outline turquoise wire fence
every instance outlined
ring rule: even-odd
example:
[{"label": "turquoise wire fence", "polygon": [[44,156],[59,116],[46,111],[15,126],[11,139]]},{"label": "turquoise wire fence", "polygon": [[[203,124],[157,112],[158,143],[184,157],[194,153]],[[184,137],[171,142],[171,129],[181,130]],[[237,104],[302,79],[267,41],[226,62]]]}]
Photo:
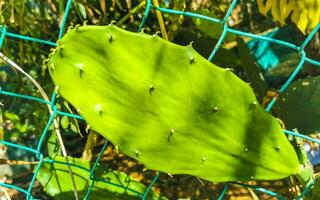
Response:
[{"label": "turquoise wire fence", "polygon": [[[9,147],[20,149],[34,154],[37,160],[39,161],[35,168],[34,174],[27,190],[20,187],[6,183],[0,182],[0,186],[16,190],[24,194],[25,194],[27,200],[32,200],[37,199],[32,195],[32,191],[36,178],[43,163],[55,163],[63,165],[66,165],[84,170],[90,173],[88,179],[92,180],[91,184],[88,188],[86,193],[84,199],[89,199],[91,193],[95,182],[100,181],[138,194],[142,200],[146,200],[150,190],[161,174],[159,171],[149,185],[144,193],[140,193],[129,188],[111,182],[106,180],[97,179],[94,174],[103,153],[108,145],[108,141],[105,142],[92,168],[88,169],[71,163],[52,160],[52,159],[45,158],[41,151],[42,146],[46,137],[50,126],[56,116],[65,116],[78,119],[83,119],[81,116],[60,111],[55,105],[56,93],[54,90],[50,101],[32,96],[20,94],[0,89],[0,95],[19,98],[27,100],[36,101],[43,104],[49,105],[53,111],[39,140],[37,148],[35,149],[5,141],[0,139],[0,143]],[[320,23],[316,26],[303,42],[300,46],[280,40],[275,39],[249,33],[233,29],[228,26],[227,21],[231,14],[237,3],[237,0],[233,0],[225,16],[222,20],[194,13],[174,10],[160,7],[153,6],[151,0],[147,0],[146,8],[140,25],[138,31],[141,31],[148,17],[149,12],[152,9],[171,14],[203,19],[213,23],[218,23],[222,25],[222,33],[218,41],[214,47],[208,59],[210,61],[212,61],[228,33],[232,33],[237,35],[270,42],[295,50],[300,57],[300,61],[291,75],[281,87],[277,96],[272,99],[266,108],[266,111],[269,112],[277,100],[278,95],[284,92],[296,76],[306,62],[314,65],[320,68],[320,61],[318,61],[308,58],[304,49],[320,28]],[[0,26],[1,35],[0,40],[0,50],[1,48],[5,37],[9,37],[19,39],[40,43],[54,47],[58,45],[54,42],[40,39],[8,32],[6,26]],[[230,182],[225,185],[217,200],[222,200],[227,192],[230,185],[234,184],[243,187],[250,188],[256,191],[264,193],[282,200],[287,199],[272,191],[259,187],[238,182]],[[59,32],[58,39],[62,38],[67,20],[72,4],[72,0],[68,0],[60,28]],[[315,143],[320,144],[320,141],[299,133],[288,130],[282,130],[286,134],[296,136]],[[306,187],[297,198],[298,200],[303,198],[306,193],[310,191],[316,180],[314,180],[308,185]]]}]

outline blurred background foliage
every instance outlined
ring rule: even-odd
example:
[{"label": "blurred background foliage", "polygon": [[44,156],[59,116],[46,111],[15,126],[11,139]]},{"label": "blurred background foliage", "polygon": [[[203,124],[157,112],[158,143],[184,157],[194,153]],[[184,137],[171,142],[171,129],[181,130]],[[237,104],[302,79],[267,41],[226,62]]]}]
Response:
[{"label": "blurred background foliage", "polygon": [[[296,66],[299,60],[297,53],[278,45],[228,34],[226,39],[212,62],[219,66],[232,69],[240,77],[251,84],[261,103],[266,104],[273,94],[288,77]],[[57,41],[59,28],[66,4],[66,0],[0,0],[0,25],[6,26],[9,32],[20,34],[52,41]],[[36,147],[39,138],[45,126],[49,116],[48,110],[44,105],[11,97],[0,96],[0,137],[10,141],[32,147]],[[85,24],[105,25],[114,21],[119,27],[136,32],[142,19],[146,3],[144,0],[74,0],[68,19],[67,24],[74,26],[78,24]],[[290,20],[285,27],[273,20],[272,15],[261,15],[255,0],[240,0],[233,12],[228,22],[229,26],[236,29],[280,39],[299,45],[306,36]],[[203,57],[208,57],[222,32],[221,26],[207,21],[169,14],[163,14],[164,19],[170,41],[183,45],[187,45],[193,42],[193,46]],[[2,50],[3,53],[15,62],[40,83],[49,96],[54,89],[53,83],[43,62],[47,57],[50,51],[50,47],[45,45],[6,37]],[[103,139],[93,133],[84,122],[63,117],[58,120],[69,155],[89,160],[95,158],[103,143]],[[162,176],[154,187],[170,199],[184,198],[199,199],[211,199],[217,197],[223,185],[207,182],[190,176]],[[160,6],[177,10],[188,11],[222,19],[230,6],[231,0],[161,0]],[[126,172],[138,181],[148,185],[152,179],[154,172],[145,171],[143,166],[122,154],[117,152],[110,145],[101,161],[111,168]],[[31,82],[0,59],[0,87],[7,91],[36,96],[40,96]],[[26,188],[32,175],[34,157],[20,150],[8,149],[9,160],[17,160],[23,163],[10,166],[8,181]],[[286,180],[275,182],[261,183],[251,182],[275,190],[285,196],[295,195],[300,190],[291,181]],[[254,193],[251,189],[242,189],[235,184],[228,193],[230,199],[240,198],[267,199],[266,195]],[[55,135],[50,133],[43,151],[51,158],[61,155]],[[160,29],[155,13],[152,9],[143,32],[154,34]],[[309,57],[318,59],[320,52],[318,32],[306,50]],[[306,64],[298,78],[316,75],[320,73],[316,67]],[[63,111],[76,113],[75,109],[65,101],[58,97],[57,107]],[[38,183],[34,191],[44,199],[50,199]],[[9,194],[15,199],[23,198],[20,194],[10,189]],[[289,186],[293,194],[287,193]]]}]

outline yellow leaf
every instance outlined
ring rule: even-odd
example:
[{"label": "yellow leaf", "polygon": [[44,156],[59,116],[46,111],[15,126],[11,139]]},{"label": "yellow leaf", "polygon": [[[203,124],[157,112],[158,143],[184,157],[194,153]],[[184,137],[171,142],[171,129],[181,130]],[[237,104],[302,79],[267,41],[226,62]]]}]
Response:
[{"label": "yellow leaf", "polygon": [[266,13],[265,5],[263,4],[263,0],[257,0],[257,4],[259,9],[259,12],[265,15],[266,15],[267,11]]},{"label": "yellow leaf", "polygon": [[286,19],[292,14],[290,18],[304,34],[309,33],[315,28],[320,21],[320,0],[266,0],[265,2],[262,0],[257,0],[259,10],[262,14],[267,15],[270,10],[272,17],[282,25],[284,25]]}]

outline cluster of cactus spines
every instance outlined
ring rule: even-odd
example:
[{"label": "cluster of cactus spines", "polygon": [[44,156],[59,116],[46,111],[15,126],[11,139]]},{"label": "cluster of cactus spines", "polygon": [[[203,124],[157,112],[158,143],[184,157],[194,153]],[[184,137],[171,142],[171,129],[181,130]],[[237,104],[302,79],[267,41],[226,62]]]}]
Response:
[{"label": "cluster of cactus spines", "polygon": [[320,93],[320,76],[306,78],[293,82],[284,93],[281,94],[275,106],[275,109],[279,117],[284,123],[287,129],[296,129],[300,132],[305,134],[309,134],[316,133],[320,132],[320,105],[319,101]]},{"label": "cluster of cactus spines", "polygon": [[90,125],[92,129],[100,133],[114,144],[121,151],[145,164],[146,168],[160,171],[170,174],[190,174],[210,181],[259,180],[267,180],[278,179],[298,173],[299,165],[294,149],[287,140],[277,120],[267,113],[257,100],[249,85],[240,79],[228,69],[219,68],[202,57],[190,46],[184,47],[165,41],[159,37],[145,34],[128,32],[113,25],[106,26],[86,26],[80,27],[76,30],[70,30],[61,40],[54,54],[51,54],[48,64],[55,66],[49,68],[50,73],[62,96],[66,99],[75,107],[80,109],[80,113]]}]

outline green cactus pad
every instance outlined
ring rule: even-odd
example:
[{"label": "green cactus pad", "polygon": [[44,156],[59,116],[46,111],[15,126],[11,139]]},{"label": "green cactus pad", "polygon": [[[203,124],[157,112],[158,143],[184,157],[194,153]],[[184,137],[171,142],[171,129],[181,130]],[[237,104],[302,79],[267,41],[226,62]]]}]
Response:
[{"label": "green cactus pad", "polygon": [[287,129],[296,129],[300,132],[306,134],[310,134],[320,132],[320,94],[320,75],[319,76],[306,78],[293,82],[283,94],[279,98],[275,107],[280,119],[283,121]]},{"label": "green cactus pad", "polygon": [[157,36],[152,36],[141,33],[132,33],[111,25],[107,26],[86,26],[71,30],[59,41],[57,49],[51,56],[48,64],[50,72],[55,84],[59,86],[59,93],[79,110],[81,114],[94,130],[98,132],[108,139],[124,153],[138,160],[148,168],[172,174],[188,174],[200,177],[207,180],[216,182],[240,180],[267,180],[283,178],[298,172],[299,165],[296,154],[281,129],[279,123],[258,104],[255,96],[249,85],[241,80],[229,70],[220,68],[212,64],[202,57],[190,46],[184,47],[165,41]]},{"label": "green cactus pad", "polygon": [[[121,199],[130,200],[136,200],[146,191],[147,187],[142,184],[135,181],[130,177],[124,173],[119,171],[115,171],[108,169],[98,168],[95,172],[95,181],[88,199],[101,200],[117,200]],[[69,172],[68,166],[65,163],[65,158],[57,156],[53,162],[46,162],[42,164],[37,178],[41,185],[43,185],[46,192],[55,199],[59,200],[74,199],[73,187]],[[90,171],[90,162],[75,158],[70,157],[69,160],[71,162],[72,166],[73,177],[75,182],[78,193],[80,199],[84,199],[86,193],[93,181],[89,179]],[[162,197],[157,193],[151,190],[147,198],[151,200],[166,200],[166,198]]]}]

